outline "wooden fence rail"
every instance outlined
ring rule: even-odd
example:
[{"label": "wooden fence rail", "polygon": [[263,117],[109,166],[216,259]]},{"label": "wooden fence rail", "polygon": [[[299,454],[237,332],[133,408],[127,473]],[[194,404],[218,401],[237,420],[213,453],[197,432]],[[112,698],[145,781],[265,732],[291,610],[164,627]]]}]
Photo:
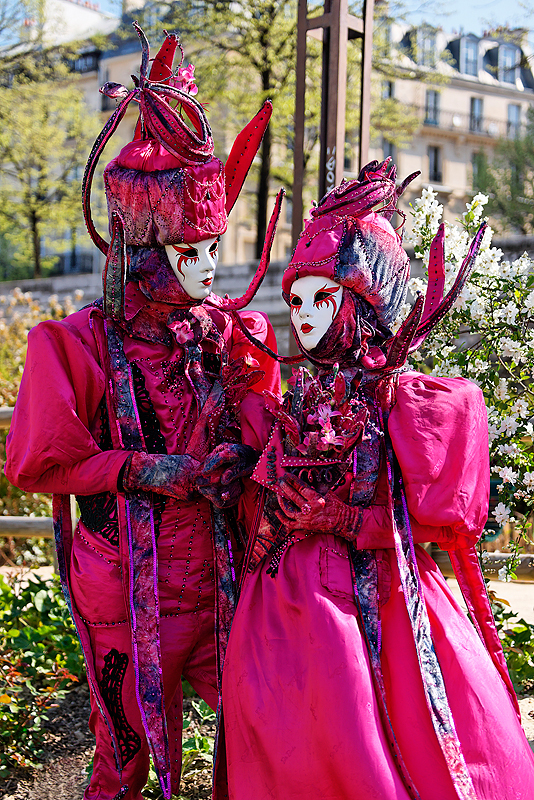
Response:
[{"label": "wooden fence rail", "polygon": [[[22,538],[43,538],[50,539],[54,538],[52,519],[41,517],[30,517],[0,516],[0,536]],[[510,556],[503,553],[485,553],[485,572],[491,579],[496,580],[500,569],[504,567]],[[534,581],[534,554],[521,555],[521,562],[516,571],[519,580],[526,581]],[[444,575],[453,577],[453,573],[449,558],[446,552],[436,551],[431,553]],[[14,408],[8,407],[0,407],[0,430],[9,428]]]}]

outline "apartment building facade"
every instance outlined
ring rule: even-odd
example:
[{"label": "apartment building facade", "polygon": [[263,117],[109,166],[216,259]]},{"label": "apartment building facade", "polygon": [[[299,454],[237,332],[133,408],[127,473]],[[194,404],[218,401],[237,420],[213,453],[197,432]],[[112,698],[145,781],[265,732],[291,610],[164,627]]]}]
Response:
[{"label": "apartment building facade", "polygon": [[[420,120],[420,127],[410,144],[402,149],[383,139],[372,143],[371,157],[381,159],[390,154],[398,165],[398,175],[404,176],[420,169],[421,175],[410,187],[402,201],[403,210],[407,211],[424,186],[432,185],[445,209],[445,218],[452,220],[461,214],[477,187],[477,171],[482,153],[490,160],[500,140],[521,135],[525,131],[528,109],[534,107],[534,78],[529,65],[531,55],[525,31],[500,31],[477,36],[471,33],[448,35],[444,31],[425,25],[409,30],[394,25],[391,32],[393,43],[392,50],[406,78],[382,82],[382,94],[395,98]],[[410,74],[416,68],[426,74],[426,81],[410,79]]]}]

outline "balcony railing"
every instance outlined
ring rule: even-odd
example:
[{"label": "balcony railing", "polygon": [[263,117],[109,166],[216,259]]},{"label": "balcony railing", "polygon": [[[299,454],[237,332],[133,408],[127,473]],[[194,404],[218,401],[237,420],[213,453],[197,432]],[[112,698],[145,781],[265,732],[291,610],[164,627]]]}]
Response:
[{"label": "balcony railing", "polygon": [[410,110],[420,119],[423,126],[437,130],[452,131],[460,133],[469,133],[479,136],[485,136],[493,139],[504,138],[515,138],[524,132],[525,126],[521,124],[511,123],[507,120],[476,116],[470,113],[464,113],[456,111],[450,111],[443,109],[436,110],[432,109],[432,113],[429,113],[429,109],[422,106],[410,105]]}]

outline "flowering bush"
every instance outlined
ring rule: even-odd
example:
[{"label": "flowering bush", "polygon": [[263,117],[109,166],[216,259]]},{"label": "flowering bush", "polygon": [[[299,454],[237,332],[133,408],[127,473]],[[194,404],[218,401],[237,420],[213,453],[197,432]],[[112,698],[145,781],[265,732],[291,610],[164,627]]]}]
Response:
[{"label": "flowering bush", "polygon": [[[513,555],[504,578],[514,574],[521,544],[532,543],[532,526],[528,521],[534,509],[534,450],[532,445],[534,409],[534,262],[525,254],[513,262],[505,261],[501,250],[491,246],[493,231],[487,227],[473,273],[451,311],[428,338],[422,351],[414,355],[413,362],[417,368],[430,368],[433,374],[465,377],[476,383],[483,392],[488,411],[492,477],[499,481],[500,501],[492,512],[497,524],[515,522],[517,537],[510,545]],[[482,221],[486,196],[477,193],[456,225],[445,222],[446,290],[451,285],[468,250],[469,244]],[[415,253],[427,267],[431,242],[441,222],[443,207],[436,201],[436,194],[430,186],[413,205],[414,226],[412,234],[404,240],[414,245]],[[425,291],[425,281],[414,277],[409,284],[412,294]]]}]

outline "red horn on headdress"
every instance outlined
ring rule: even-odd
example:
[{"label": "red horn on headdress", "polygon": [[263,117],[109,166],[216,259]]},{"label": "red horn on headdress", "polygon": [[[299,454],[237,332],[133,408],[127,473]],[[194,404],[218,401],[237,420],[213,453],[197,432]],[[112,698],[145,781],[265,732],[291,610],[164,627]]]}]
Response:
[{"label": "red horn on headdress", "polygon": [[[181,60],[178,69],[183,64],[184,56],[184,52],[179,39],[177,35],[164,31],[166,38],[153,61],[149,75],[149,80],[153,82],[163,82],[173,75],[173,63],[176,50],[179,46],[181,53]],[[142,135],[141,117],[140,116],[136,126],[134,140],[141,139]]]},{"label": "red horn on headdress", "polygon": [[226,211],[229,215],[238,197],[253,160],[259,148],[261,141],[271,117],[273,107],[271,100],[266,100],[257,114],[245,127],[237,137],[233,145],[225,166],[226,202]]},{"label": "red horn on headdress", "polygon": [[225,311],[236,311],[246,307],[252,301],[264,278],[270,262],[270,254],[285,192],[283,188],[277,194],[274,207],[267,229],[265,243],[263,247],[262,254],[257,270],[245,294],[236,299],[230,299],[227,295],[224,299],[212,294],[204,301],[213,305]]}]

